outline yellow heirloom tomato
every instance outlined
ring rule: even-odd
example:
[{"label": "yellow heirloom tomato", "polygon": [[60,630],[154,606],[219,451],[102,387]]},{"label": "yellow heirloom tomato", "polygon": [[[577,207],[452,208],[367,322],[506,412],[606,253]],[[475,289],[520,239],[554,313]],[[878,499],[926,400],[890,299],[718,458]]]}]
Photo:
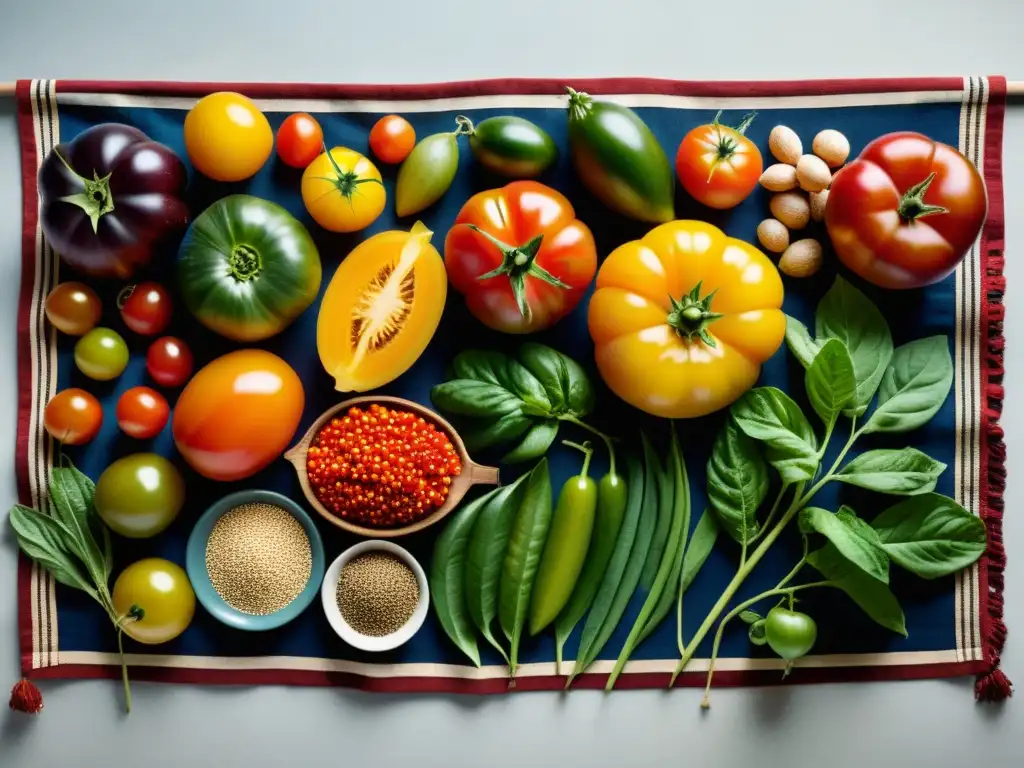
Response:
[{"label": "yellow heirloom tomato", "polygon": [[610,254],[598,273],[595,293],[589,306],[588,322],[600,374],[612,391],[628,403],[644,411],[664,418],[688,418],[706,415],[729,405],[754,385],[763,363],[776,352],[784,339],[783,286],[774,264],[751,244],[729,237],[712,225],[697,221],[673,221],[654,228],[641,239],[624,244]]},{"label": "yellow heirloom tomato", "polygon": [[365,228],[378,218],[385,206],[386,195],[380,172],[370,160],[356,151],[342,147],[336,147],[327,152],[323,152],[306,167],[301,180],[301,193],[306,209],[318,224],[329,231],[338,232],[354,232]]},{"label": "yellow heirloom tomato", "polygon": [[189,111],[184,124],[184,136],[187,153],[194,166],[206,176],[217,181],[228,182],[240,181],[251,177],[264,165],[273,148],[274,134],[267,119],[251,100],[241,94],[230,92],[217,92],[204,97]]}]

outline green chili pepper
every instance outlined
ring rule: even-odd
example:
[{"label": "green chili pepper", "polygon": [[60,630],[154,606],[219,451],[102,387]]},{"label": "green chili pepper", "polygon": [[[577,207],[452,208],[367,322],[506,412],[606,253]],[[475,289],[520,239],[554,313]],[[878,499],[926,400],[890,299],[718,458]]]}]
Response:
[{"label": "green chili pepper", "polygon": [[616,472],[615,456],[609,447],[610,471],[598,482],[597,497],[597,508],[591,541],[582,570],[569,600],[558,617],[556,624],[556,673],[560,675],[564,645],[574,629],[590,607],[600,587],[616,544],[627,506],[627,484],[625,478]]},{"label": "green chili pepper", "polygon": [[591,541],[597,504],[597,484],[587,475],[593,452],[591,444],[587,442],[582,445],[564,440],[564,444],[582,451],[585,457],[580,474],[570,478],[562,487],[542,555],[531,600],[529,619],[529,630],[531,635],[537,634],[555,620],[570,598],[582,570]]}]

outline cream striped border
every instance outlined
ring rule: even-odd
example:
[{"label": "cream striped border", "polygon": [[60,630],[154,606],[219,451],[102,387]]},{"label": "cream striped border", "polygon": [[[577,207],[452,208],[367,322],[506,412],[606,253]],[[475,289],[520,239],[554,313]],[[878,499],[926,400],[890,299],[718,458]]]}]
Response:
[{"label": "cream striped border", "polygon": [[[254,670],[279,670],[353,674],[376,678],[407,677],[438,677],[468,680],[482,680],[508,678],[508,668],[503,665],[472,666],[425,663],[381,665],[342,660],[291,656],[233,657],[126,654],[125,661],[130,666],[143,666],[169,669]],[[958,661],[956,650],[923,652],[900,652],[880,654],[846,654],[807,656],[800,659],[800,668],[904,666],[951,663]],[[778,658],[717,658],[715,664],[716,671],[784,671],[788,662]],[[118,654],[72,651],[66,651],[60,655],[63,664],[103,665],[120,666]],[[627,662],[625,673],[673,673],[678,659],[664,660],[635,660]],[[554,676],[556,671],[554,662],[520,664],[517,670],[517,677]],[[588,669],[588,673],[607,674],[613,670],[616,660],[597,660]],[[707,672],[711,660],[704,658],[693,658],[686,668],[688,672]],[[572,669],[575,660],[564,660],[562,669]]]},{"label": "cream striped border", "polygon": [[[984,125],[989,83],[985,78],[965,78],[963,90],[766,97],[691,97],[650,94],[629,94],[604,97],[628,106],[688,109],[818,108],[961,102],[959,149],[980,167],[984,157]],[[955,387],[957,444],[954,468],[957,500],[976,515],[979,511],[980,432],[978,423],[980,403],[980,268],[982,257],[977,243],[956,273]],[[298,657],[222,657],[127,654],[128,664],[167,668],[243,670],[272,669],[352,673],[372,677],[453,677],[465,679],[488,679],[507,675],[504,666],[476,668],[458,665],[420,664],[375,665],[339,660]],[[983,653],[980,632],[979,571],[977,565],[956,576],[956,648],[948,651],[809,656],[800,665],[819,668],[937,664],[981,659]],[[52,465],[52,447],[41,428],[41,411],[55,388],[56,348],[52,330],[41,355],[36,344],[45,334],[41,317],[43,299],[56,281],[57,258],[36,229],[36,281],[34,287],[31,328],[33,381],[47,381],[43,396],[31,413],[29,451],[37,459],[29,480],[34,503],[38,501]],[[563,108],[565,97],[550,95],[498,95],[436,99],[353,100],[299,99],[255,99],[261,110],[341,113],[460,111],[488,108]],[[38,162],[59,140],[58,106],[138,107],[186,110],[196,101],[185,97],[86,93],[55,93],[55,81],[33,81],[31,90]],[[33,665],[39,667],[67,664],[120,665],[117,655],[77,651],[58,653],[56,609],[52,577],[33,568],[31,585]],[[785,662],[777,659],[718,659],[716,668],[727,671],[784,669]],[[629,662],[627,672],[672,673],[676,660]],[[520,676],[554,675],[554,663],[520,665]],[[614,661],[596,661],[589,670],[596,673],[610,673]],[[693,659],[687,670],[707,671],[708,659]]]}]

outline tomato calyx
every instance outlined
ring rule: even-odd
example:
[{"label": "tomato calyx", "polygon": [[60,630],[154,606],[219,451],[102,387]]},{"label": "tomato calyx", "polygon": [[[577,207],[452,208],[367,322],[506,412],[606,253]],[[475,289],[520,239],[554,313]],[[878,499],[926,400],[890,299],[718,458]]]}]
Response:
[{"label": "tomato calyx", "polygon": [[567,85],[565,89],[569,96],[569,118],[570,122],[578,121],[582,119],[590,112],[593,102],[592,96],[584,92],[579,92]]},{"label": "tomato calyx", "polygon": [[926,216],[942,213],[948,213],[947,209],[941,206],[931,205],[924,202],[924,197],[928,189],[935,178],[936,173],[932,172],[926,179],[908,189],[901,198],[898,211],[901,218],[911,222]]},{"label": "tomato calyx", "polygon": [[707,330],[708,325],[714,321],[724,316],[720,313],[711,312],[711,306],[716,290],[701,298],[702,281],[699,281],[690,292],[678,300],[674,296],[669,296],[672,309],[667,318],[667,322],[682,338],[692,342],[694,338],[698,338],[711,348],[717,348],[717,343]]},{"label": "tomato calyx", "polygon": [[229,273],[239,282],[245,282],[255,279],[262,272],[263,266],[259,252],[247,245],[241,244],[234,247],[228,259]]},{"label": "tomato calyx", "polygon": [[81,208],[89,218],[94,234],[98,231],[98,222],[102,216],[114,210],[114,203],[110,185],[111,172],[101,178],[93,170],[93,179],[86,178],[74,170],[63,156],[54,150],[54,154],[58,157],[70,174],[77,178],[83,186],[83,191],[72,195],[61,197],[60,200]]},{"label": "tomato calyx", "polygon": [[569,289],[570,286],[537,264],[536,259],[543,240],[543,234],[538,235],[522,246],[512,246],[498,239],[489,233],[472,224],[466,224],[468,228],[486,238],[501,251],[503,260],[501,265],[489,272],[478,276],[476,280],[485,280],[506,275],[510,282],[517,305],[523,318],[529,320],[533,314],[525,293],[525,282],[527,276],[536,278],[561,289]]},{"label": "tomato calyx", "polygon": [[722,113],[721,109],[716,115],[711,125],[714,135],[715,150],[716,154],[709,171],[708,182],[710,182],[718,166],[733,156],[738,149],[739,143],[733,133],[743,136],[756,116],[757,112],[751,112],[744,116],[739,124],[734,128],[724,125],[719,122]]},{"label": "tomato calyx", "polygon": [[361,184],[372,183],[383,185],[381,180],[373,178],[360,178],[355,171],[343,171],[331,153],[324,143],[323,150],[335,174],[335,178],[321,177],[314,177],[332,184],[343,197],[350,202]]}]

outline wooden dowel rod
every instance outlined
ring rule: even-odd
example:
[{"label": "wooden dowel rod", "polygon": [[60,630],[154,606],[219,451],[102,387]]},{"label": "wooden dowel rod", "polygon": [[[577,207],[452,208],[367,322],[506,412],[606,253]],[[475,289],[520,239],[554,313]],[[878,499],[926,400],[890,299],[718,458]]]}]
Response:
[{"label": "wooden dowel rod", "polygon": [[[1008,81],[1007,86],[1007,95],[1010,97],[1024,97],[1024,81]],[[13,97],[15,93],[15,82],[0,82],[0,98],[5,97]]]}]

